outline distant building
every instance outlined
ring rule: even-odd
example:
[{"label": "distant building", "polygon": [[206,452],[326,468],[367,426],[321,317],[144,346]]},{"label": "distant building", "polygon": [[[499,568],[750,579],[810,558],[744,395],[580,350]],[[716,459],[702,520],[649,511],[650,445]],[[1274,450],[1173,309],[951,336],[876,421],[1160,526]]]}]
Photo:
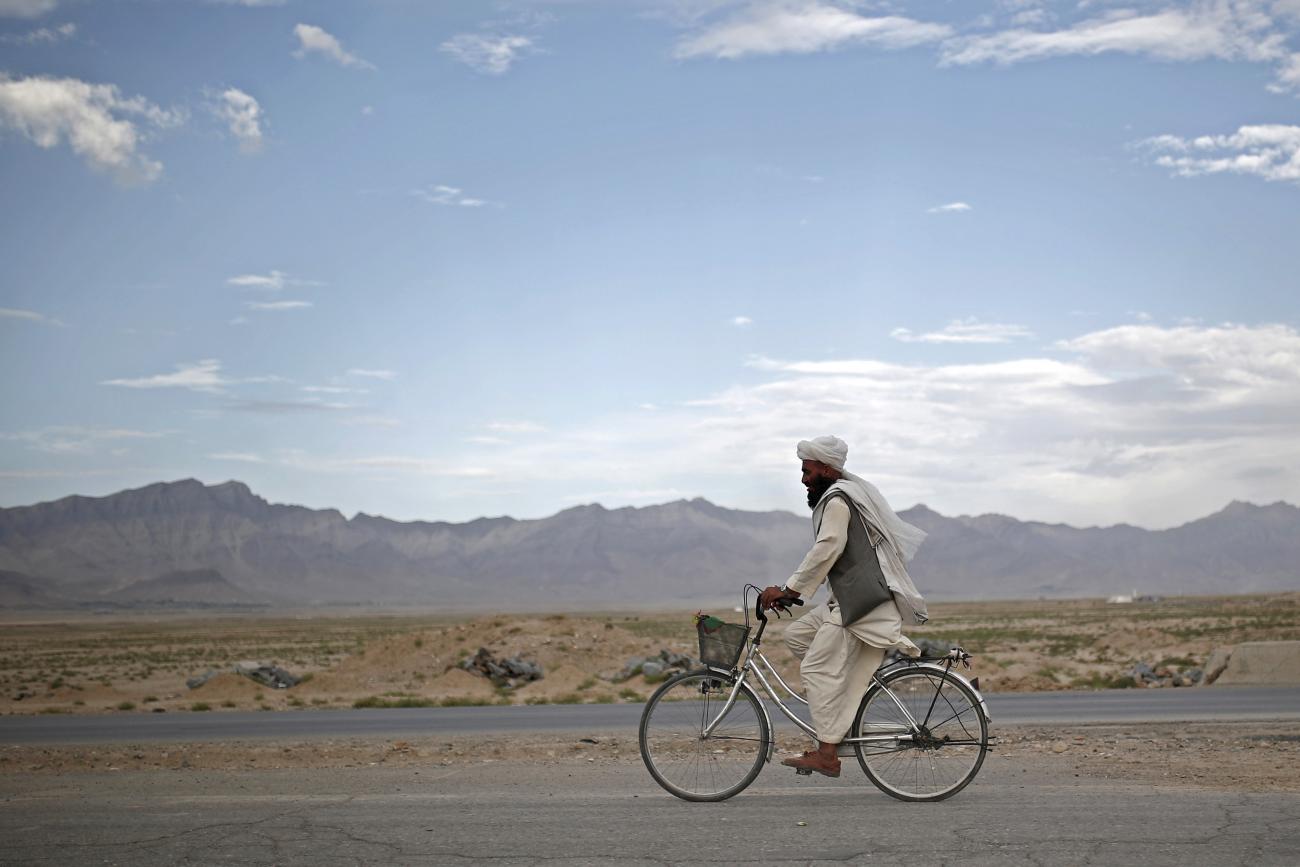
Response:
[{"label": "distant building", "polygon": [[1110,604],[1130,604],[1140,597],[1135,589],[1129,594],[1125,594],[1113,595],[1106,600]]}]

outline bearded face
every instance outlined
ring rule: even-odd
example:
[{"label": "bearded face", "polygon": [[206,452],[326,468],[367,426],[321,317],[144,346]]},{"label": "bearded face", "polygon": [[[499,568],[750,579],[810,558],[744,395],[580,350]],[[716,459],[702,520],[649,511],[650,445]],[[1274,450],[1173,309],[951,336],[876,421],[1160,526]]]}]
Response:
[{"label": "bearded face", "polygon": [[820,476],[807,484],[807,502],[810,509],[814,509],[828,489],[834,484],[836,480],[825,476]]}]

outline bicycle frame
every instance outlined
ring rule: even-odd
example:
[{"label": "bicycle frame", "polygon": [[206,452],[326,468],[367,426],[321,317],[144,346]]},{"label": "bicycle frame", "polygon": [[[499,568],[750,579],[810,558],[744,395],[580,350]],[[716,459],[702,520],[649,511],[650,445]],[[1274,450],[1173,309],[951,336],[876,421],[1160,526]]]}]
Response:
[{"label": "bicycle frame", "polygon": [[[735,677],[735,681],[721,710],[705,727],[702,733],[707,738],[730,711],[751,673],[786,718],[815,741],[819,740],[814,728],[798,716],[783,702],[776,689],[764,674],[764,668],[794,701],[807,706],[808,702],[786,682],[760,649],[762,636],[767,624],[767,617],[758,609],[760,624],[758,632],[750,641],[746,661],[739,671],[710,666],[705,667],[728,678]],[[879,670],[872,675],[872,681],[887,695],[907,720],[909,730],[844,738],[843,743],[852,744],[858,743],[910,741],[921,732],[922,726],[884,682]],[[955,678],[968,687],[977,698],[986,719],[991,722],[983,696],[966,678],[947,667],[928,662],[902,662],[916,670],[929,671]],[[759,701],[769,731],[773,730],[765,702]],[[775,737],[769,745],[767,760],[770,761],[775,748]]]}]

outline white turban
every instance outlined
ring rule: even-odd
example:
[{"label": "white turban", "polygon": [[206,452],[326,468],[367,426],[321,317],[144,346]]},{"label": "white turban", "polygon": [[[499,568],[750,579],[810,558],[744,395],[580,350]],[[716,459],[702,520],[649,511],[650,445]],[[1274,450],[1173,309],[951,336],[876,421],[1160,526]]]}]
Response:
[{"label": "white turban", "polygon": [[846,462],[848,447],[846,443],[837,437],[831,435],[816,438],[810,441],[806,440],[800,441],[797,446],[797,457],[801,460],[810,460],[817,461],[838,470],[842,471]]}]

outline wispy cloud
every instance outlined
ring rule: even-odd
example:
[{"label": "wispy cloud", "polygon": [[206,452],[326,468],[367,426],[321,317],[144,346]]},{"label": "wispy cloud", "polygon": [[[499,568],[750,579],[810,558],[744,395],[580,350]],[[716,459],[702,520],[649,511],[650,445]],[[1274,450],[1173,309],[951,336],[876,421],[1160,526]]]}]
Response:
[{"label": "wispy cloud", "polygon": [[1061,29],[1047,31],[1019,28],[983,35],[955,38],[944,43],[940,59],[943,65],[960,65],[990,62],[1005,65],[1057,56],[1114,53],[1138,54],[1171,61],[1190,61],[1214,58],[1225,60],[1272,61],[1280,58],[1285,37],[1273,28],[1273,22],[1260,3],[1248,2],[1195,2],[1182,6],[1170,5],[1145,14],[1133,9],[1116,9]]},{"label": "wispy cloud", "polygon": [[1170,169],[1176,174],[1185,177],[1224,173],[1253,175],[1268,181],[1283,181],[1300,182],[1300,126],[1274,124],[1267,125],[1242,126],[1235,133],[1224,135],[1207,135],[1189,139],[1172,135],[1162,135],[1138,143],[1138,147],[1153,155],[1155,164]]},{"label": "wispy cloud", "polygon": [[489,203],[485,200],[478,198],[464,196],[462,189],[445,185],[433,185],[428,187],[412,189],[410,194],[432,204],[448,206],[475,207],[481,207]]},{"label": "wispy cloud", "polygon": [[441,52],[481,73],[493,75],[501,75],[507,72],[518,58],[532,49],[534,44],[531,38],[519,35],[496,35],[460,34],[442,43],[438,48]]},{"label": "wispy cloud", "polygon": [[87,454],[95,451],[105,443],[135,440],[151,440],[171,435],[173,431],[145,431],[123,428],[72,426],[53,426],[37,430],[7,433],[0,433],[0,440],[24,443],[34,450],[54,454]]},{"label": "wispy cloud", "polygon": [[58,0],[0,0],[0,17],[35,18],[53,11],[58,6]]},{"label": "wispy cloud", "polygon": [[161,163],[143,154],[138,148],[145,137],[141,123],[157,129],[175,126],[183,122],[184,113],[164,109],[140,97],[123,97],[115,85],[89,83],[71,78],[34,77],[13,79],[0,72],[0,128],[8,128],[24,136],[41,148],[50,149],[64,142],[91,167],[111,174],[122,183],[142,183],[157,179],[164,169]]},{"label": "wispy cloud", "polygon": [[1023,326],[1011,324],[983,323],[975,319],[953,320],[941,330],[923,333],[916,333],[909,329],[901,327],[893,329],[890,334],[893,339],[909,343],[988,344],[1006,343],[1019,339],[1028,339],[1034,336],[1032,332]]},{"label": "wispy cloud", "polygon": [[56,326],[63,326],[66,324],[57,319],[35,311],[21,309],[0,307],[0,318],[16,319]]},{"label": "wispy cloud", "polygon": [[862,356],[815,360],[754,359],[753,380],[651,413],[631,410],[495,447],[490,462],[498,478],[517,486],[553,485],[557,491],[663,489],[699,490],[698,468],[706,466],[722,488],[726,478],[744,480],[740,506],[772,508],[770,489],[788,490],[791,507],[802,499],[793,470],[797,440],[832,431],[849,442],[849,468],[873,479],[899,508],[921,500],[950,513],[995,511],[1084,524],[1127,520],[1151,526],[1171,526],[1221,507],[1227,498],[1276,499],[1293,490],[1298,478],[1249,472],[1254,467],[1300,467],[1300,334],[1287,325],[1156,326],[1136,324],[1092,331],[1062,342],[1045,357],[1041,352],[985,364],[899,364]]},{"label": "wispy cloud", "polygon": [[53,44],[70,39],[76,34],[77,26],[70,22],[54,27],[41,27],[22,34],[6,34],[0,37],[0,42],[11,44],[24,44],[28,45],[43,44]]},{"label": "wispy cloud", "polygon": [[544,426],[532,421],[520,420],[501,420],[491,422],[486,425],[487,429],[500,433],[516,434],[527,433],[537,433],[547,430]]},{"label": "wispy cloud", "polygon": [[1300,94],[1300,52],[1295,52],[1286,57],[1277,67],[1275,81],[1268,86],[1269,90],[1275,93],[1295,92]]},{"label": "wispy cloud", "polygon": [[301,390],[308,393],[333,394],[365,394],[369,393],[367,389],[356,388],[343,386],[334,386],[302,386]]},{"label": "wispy cloud", "polygon": [[227,278],[226,284],[243,289],[260,290],[271,292],[277,292],[289,287],[315,287],[325,285],[319,281],[297,277],[282,271],[274,269],[264,274],[247,273]]},{"label": "wispy cloud", "polygon": [[356,408],[351,404],[314,398],[301,400],[264,400],[252,399],[233,401],[226,408],[238,412],[276,415],[312,413],[329,413],[350,410]]},{"label": "wispy cloud", "polygon": [[940,40],[952,35],[953,31],[949,26],[923,22],[900,16],[869,17],[847,8],[813,0],[787,0],[783,2],[755,3],[720,22],[685,37],[677,43],[675,55],[684,59],[704,57],[734,59],[752,55],[767,55],[787,53],[803,54],[829,50],[852,44],[864,44],[891,49],[900,49]]},{"label": "wispy cloud", "polygon": [[356,68],[374,70],[375,66],[367,61],[345,50],[337,38],[318,26],[309,24],[298,23],[293,31],[299,42],[299,48],[292,53],[295,58],[302,59],[309,54],[318,54],[342,66]]},{"label": "wispy cloud", "polygon": [[259,302],[245,302],[244,306],[249,310],[260,311],[286,311],[310,308],[314,306],[313,302],[302,300],[279,300],[281,301]]},{"label": "wispy cloud", "polygon": [[254,274],[246,274],[228,278],[226,282],[230,285],[246,288],[253,288],[271,291],[279,291],[286,286],[287,275],[277,270],[273,270],[264,275]]},{"label": "wispy cloud", "polygon": [[231,87],[222,92],[212,106],[213,113],[228,125],[229,130],[239,143],[240,149],[247,153],[253,153],[261,149],[263,142],[262,124],[264,117],[260,104],[254,97],[236,88]]},{"label": "wispy cloud", "polygon": [[964,202],[958,201],[932,207],[926,210],[929,213],[958,213],[972,211],[972,206]]},{"label": "wispy cloud", "polygon": [[254,453],[234,452],[220,452],[208,454],[207,457],[214,460],[261,464],[266,462],[266,459],[261,456]]},{"label": "wispy cloud", "polygon": [[396,379],[397,375],[395,371],[383,369],[352,368],[345,372],[349,376],[376,379],[388,381]]},{"label": "wispy cloud", "polygon": [[739,315],[734,317],[730,320],[730,324],[738,328],[746,328],[753,325],[753,319],[747,316]]},{"label": "wispy cloud", "polygon": [[140,389],[180,388],[196,391],[217,393],[233,382],[221,375],[222,364],[218,359],[205,359],[194,363],[182,363],[177,365],[174,372],[136,378],[123,378],[107,380],[101,384]]}]

